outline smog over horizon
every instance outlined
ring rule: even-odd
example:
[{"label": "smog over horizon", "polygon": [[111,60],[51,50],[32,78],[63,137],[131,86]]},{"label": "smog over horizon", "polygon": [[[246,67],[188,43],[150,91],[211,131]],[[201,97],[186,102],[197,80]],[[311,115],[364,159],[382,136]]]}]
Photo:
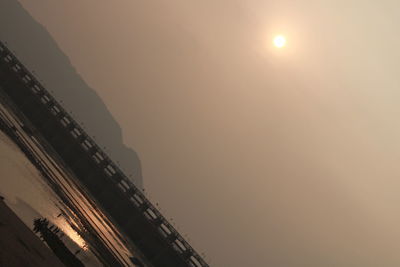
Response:
[{"label": "smog over horizon", "polygon": [[[132,1],[102,1],[0,0],[0,38],[48,93],[36,93],[33,83],[25,82],[33,93],[22,93],[23,73],[6,61],[4,52],[0,50],[0,147],[1,195],[16,214],[30,227],[34,218],[44,217],[66,234],[66,245],[83,250],[77,257],[89,267],[116,261],[123,266],[134,266],[136,261],[157,266],[163,261],[187,263],[191,260],[214,266],[235,266],[313,267],[328,266],[399,267],[400,217],[400,166],[397,162],[400,152],[398,115],[400,90],[400,3],[390,0],[376,2],[356,0],[318,1],[307,0],[189,1],[176,0]],[[38,157],[45,161],[43,169],[37,161]],[[180,252],[179,241],[185,249]]]}]

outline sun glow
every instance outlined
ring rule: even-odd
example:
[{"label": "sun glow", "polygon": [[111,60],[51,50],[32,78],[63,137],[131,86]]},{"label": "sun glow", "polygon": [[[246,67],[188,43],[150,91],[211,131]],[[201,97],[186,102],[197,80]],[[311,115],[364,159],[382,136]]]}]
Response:
[{"label": "sun glow", "polygon": [[283,48],[286,44],[286,38],[282,35],[278,35],[274,37],[273,42],[275,46],[275,47],[279,48]]}]

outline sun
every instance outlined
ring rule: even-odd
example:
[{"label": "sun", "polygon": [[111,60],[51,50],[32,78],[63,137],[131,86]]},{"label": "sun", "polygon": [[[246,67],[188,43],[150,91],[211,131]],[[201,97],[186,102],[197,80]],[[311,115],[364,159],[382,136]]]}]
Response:
[{"label": "sun", "polygon": [[282,35],[278,35],[274,37],[273,42],[275,46],[275,47],[280,48],[284,47],[286,44],[286,38]]}]

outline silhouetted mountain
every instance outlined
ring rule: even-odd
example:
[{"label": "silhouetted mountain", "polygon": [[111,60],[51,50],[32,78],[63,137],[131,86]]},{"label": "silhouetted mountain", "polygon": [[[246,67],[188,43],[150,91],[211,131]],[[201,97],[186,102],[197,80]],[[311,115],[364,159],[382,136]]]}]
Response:
[{"label": "silhouetted mountain", "polygon": [[106,151],[115,162],[119,162],[120,166],[129,177],[132,173],[132,180],[138,187],[142,187],[142,177],[140,161],[135,151],[127,147],[123,144],[121,128],[100,98],[93,89],[88,86],[82,78],[76,71],[67,57],[61,50],[53,39],[43,26],[34,20],[30,14],[24,9],[18,1],[14,0],[0,0],[0,37],[27,67],[37,76],[39,80],[43,80],[46,88],[60,101],[67,111],[72,111],[72,115],[78,122],[82,122],[84,128],[90,135],[95,136],[95,139],[102,148],[106,147]]}]

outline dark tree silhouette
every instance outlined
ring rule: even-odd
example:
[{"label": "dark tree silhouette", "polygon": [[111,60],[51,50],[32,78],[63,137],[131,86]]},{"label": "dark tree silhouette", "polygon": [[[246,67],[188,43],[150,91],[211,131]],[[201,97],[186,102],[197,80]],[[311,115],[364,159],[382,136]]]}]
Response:
[{"label": "dark tree silhouette", "polygon": [[43,218],[39,218],[34,220],[34,226],[33,231],[36,233],[40,233],[41,237],[42,237],[44,232],[48,230],[49,221],[47,219]]},{"label": "dark tree silhouette", "polygon": [[43,241],[47,243],[47,244],[59,259],[63,262],[65,266],[70,267],[84,267],[83,263],[71,252],[69,250],[62,241],[57,235],[60,230],[59,228],[54,226],[55,225],[50,225],[49,221],[45,218],[38,218],[33,220],[33,231],[38,234],[39,234]]}]

